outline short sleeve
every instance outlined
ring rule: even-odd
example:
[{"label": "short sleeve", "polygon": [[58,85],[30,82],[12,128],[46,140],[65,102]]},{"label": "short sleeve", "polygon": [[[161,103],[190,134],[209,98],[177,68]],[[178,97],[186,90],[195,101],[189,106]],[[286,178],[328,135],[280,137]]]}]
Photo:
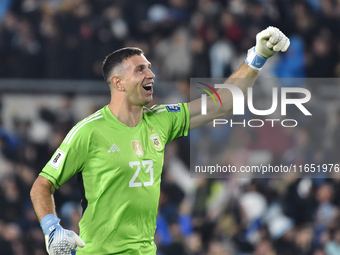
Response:
[{"label": "short sleeve", "polygon": [[177,104],[165,105],[166,111],[166,116],[170,124],[169,132],[168,137],[167,143],[171,141],[176,138],[189,135],[188,134],[189,128],[190,116],[189,112],[188,105],[187,103],[181,103]]},{"label": "short sleeve", "polygon": [[58,148],[42,170],[40,175],[48,179],[53,183],[56,188],[58,188],[69,179],[74,175],[82,170],[84,166],[86,158],[87,152],[86,148],[87,138],[82,135],[81,133],[74,136],[71,141],[67,139],[73,131],[71,130],[69,134]]}]

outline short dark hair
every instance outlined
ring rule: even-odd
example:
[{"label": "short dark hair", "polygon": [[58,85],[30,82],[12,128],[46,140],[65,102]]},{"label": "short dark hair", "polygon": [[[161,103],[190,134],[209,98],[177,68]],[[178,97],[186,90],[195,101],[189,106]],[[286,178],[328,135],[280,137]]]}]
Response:
[{"label": "short dark hair", "polygon": [[105,59],[102,66],[102,74],[104,78],[104,79],[110,86],[110,79],[109,81],[111,71],[116,67],[121,64],[124,60],[129,58],[135,55],[141,55],[145,53],[140,49],[136,47],[125,47],[127,48],[122,48],[115,51],[108,55]]}]

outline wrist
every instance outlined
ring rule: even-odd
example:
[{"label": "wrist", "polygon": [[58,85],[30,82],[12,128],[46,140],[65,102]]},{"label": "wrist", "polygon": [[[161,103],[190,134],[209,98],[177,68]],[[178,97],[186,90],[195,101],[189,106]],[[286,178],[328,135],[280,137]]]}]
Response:
[{"label": "wrist", "polygon": [[52,214],[47,214],[49,215],[44,216],[41,221],[40,223],[41,229],[42,227],[43,232],[45,235],[49,235],[52,230],[55,229],[55,225],[58,225],[60,221],[60,220],[56,215]]},{"label": "wrist", "polygon": [[260,71],[267,60],[267,58],[262,57],[256,53],[255,48],[256,47],[253,47],[249,49],[245,61],[253,70]]}]

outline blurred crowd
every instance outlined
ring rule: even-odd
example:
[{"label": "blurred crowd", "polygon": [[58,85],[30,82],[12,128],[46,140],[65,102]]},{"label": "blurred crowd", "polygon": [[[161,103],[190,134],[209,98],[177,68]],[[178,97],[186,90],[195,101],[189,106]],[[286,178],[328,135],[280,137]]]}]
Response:
[{"label": "blurred crowd", "polygon": [[[228,77],[244,59],[248,49],[254,45],[256,34],[269,25],[276,26],[291,38],[291,46],[287,53],[275,55],[262,70],[259,79],[270,77],[288,78],[305,77],[340,77],[340,2],[335,0],[162,0],[72,0],[4,0],[0,5],[0,78],[73,79],[101,79],[101,65],[105,55],[121,47],[134,46],[141,47],[152,64],[152,70],[156,74],[155,103],[189,102],[189,79],[195,77]],[[271,179],[221,179],[189,178],[189,138],[181,138],[167,144],[155,241],[158,247],[157,255],[292,255],[340,255],[340,178],[301,179],[297,178]],[[13,130],[5,130],[0,114],[0,255],[45,255],[44,238],[30,201],[29,191],[34,180],[72,126],[79,120],[72,106],[72,96],[66,94],[58,109],[42,107],[37,114],[37,119],[23,119],[13,116]],[[309,88],[312,92],[311,110],[313,118],[299,118],[299,127],[292,129],[262,127],[254,130],[238,127],[211,132],[210,142],[224,142],[226,161],[233,164],[252,164],[250,160],[270,154],[268,162],[274,164],[339,163],[340,115],[339,106],[313,92],[314,88]],[[77,232],[81,212],[77,182],[73,177],[56,192],[55,201],[62,226]],[[269,93],[262,87],[262,96]],[[215,149],[211,145],[206,144],[205,148]],[[190,136],[195,137],[198,133],[192,132]],[[290,112],[290,117],[294,118],[294,112]]]},{"label": "blurred crowd", "polygon": [[[254,45],[256,33],[270,25],[278,27],[291,38],[290,51],[278,62],[274,71],[278,77],[339,77],[339,2],[334,0],[192,0],[141,0],[100,0],[96,1],[76,0],[3,0],[0,9],[1,21],[0,26],[0,77],[76,79],[101,79],[101,63],[105,56],[114,50],[126,46],[140,46],[153,64],[153,70],[164,80],[193,77],[222,77],[229,74],[240,62],[234,60],[243,57],[247,49]],[[1,10],[7,7],[7,13]]]}]

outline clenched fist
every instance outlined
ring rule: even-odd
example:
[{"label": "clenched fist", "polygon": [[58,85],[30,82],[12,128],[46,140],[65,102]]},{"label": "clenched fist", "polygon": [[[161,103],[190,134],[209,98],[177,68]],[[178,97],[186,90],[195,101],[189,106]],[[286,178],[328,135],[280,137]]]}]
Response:
[{"label": "clenched fist", "polygon": [[255,70],[259,71],[262,67],[268,58],[280,51],[285,52],[288,48],[290,44],[289,38],[285,35],[277,28],[271,26],[257,34],[256,39],[256,45],[250,49],[248,51],[247,57],[245,61],[249,66]]}]

